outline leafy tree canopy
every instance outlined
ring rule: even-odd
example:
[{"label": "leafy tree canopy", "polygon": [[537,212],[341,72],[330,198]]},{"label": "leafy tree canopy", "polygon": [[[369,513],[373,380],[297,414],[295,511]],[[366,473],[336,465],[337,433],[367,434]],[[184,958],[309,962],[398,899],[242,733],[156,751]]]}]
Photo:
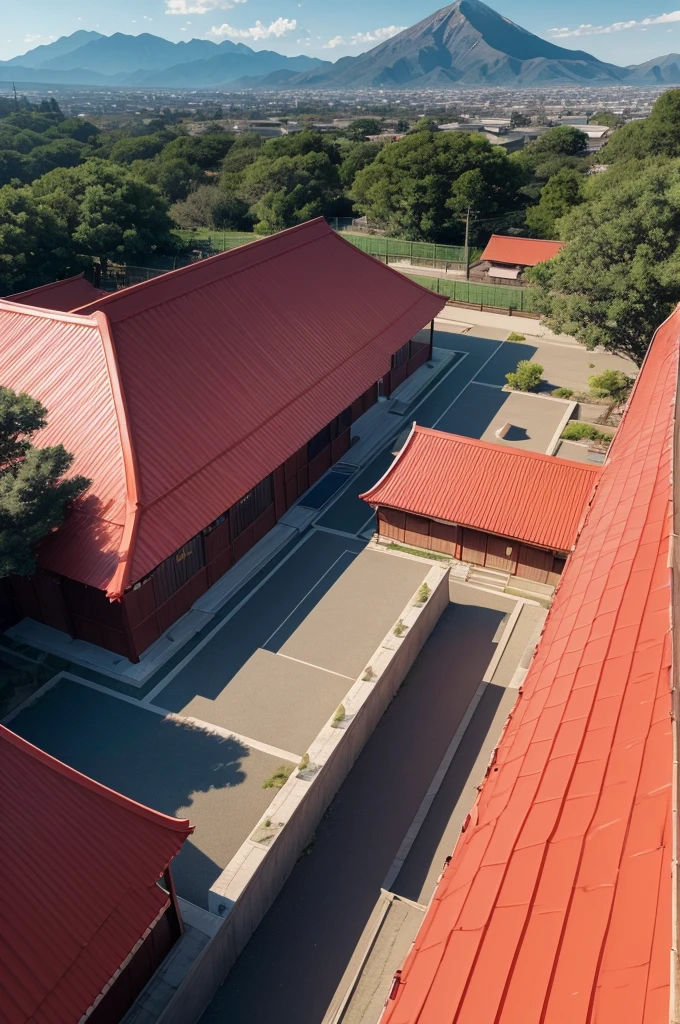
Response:
[{"label": "leafy tree canopy", "polygon": [[350,137],[358,139],[363,139],[367,136],[380,134],[382,130],[382,122],[374,118],[361,118],[352,122],[346,131]]},{"label": "leafy tree canopy", "polygon": [[560,233],[569,244],[558,257],[533,269],[528,275],[541,286],[536,298],[537,310],[545,314],[550,328],[573,335],[591,350],[600,345],[609,350],[624,353],[641,363],[654,331],[680,299],[680,161],[649,161],[635,164],[617,164],[605,174],[593,177],[585,185],[584,200],[560,221]]},{"label": "leafy tree canopy", "polygon": [[642,160],[654,156],[680,157],[680,88],[663,93],[656,101],[649,117],[642,121],[633,121],[620,128],[614,133],[601,152],[603,161],[608,164],[629,160]]},{"label": "leafy tree canopy", "polygon": [[551,239],[559,236],[557,221],[583,200],[584,181],[583,176],[576,170],[564,168],[550,178],[541,191],[539,204],[528,209],[526,215],[526,222],[531,232],[541,238]]},{"label": "leafy tree canopy", "polygon": [[12,574],[27,575],[36,569],[35,546],[62,522],[68,507],[91,483],[82,476],[64,478],[74,458],[62,445],[42,448],[33,445],[32,436],[46,425],[47,412],[41,404],[25,393],[18,394],[0,385],[0,577]]},{"label": "leafy tree canopy", "polygon": [[522,177],[521,170],[509,160],[502,147],[493,146],[476,133],[443,133],[424,130],[411,133],[400,141],[383,148],[374,161],[355,176],[352,192],[356,206],[373,221],[384,226],[389,233],[409,239],[460,242],[464,232],[461,217],[469,205],[483,207],[485,217],[495,217],[516,206]]},{"label": "leafy tree canopy", "polygon": [[189,194],[185,200],[176,203],[171,207],[170,214],[175,223],[181,228],[188,229],[203,227],[214,229],[252,230],[252,221],[248,215],[249,208],[246,202],[228,194],[223,190],[214,185],[202,185]]}]

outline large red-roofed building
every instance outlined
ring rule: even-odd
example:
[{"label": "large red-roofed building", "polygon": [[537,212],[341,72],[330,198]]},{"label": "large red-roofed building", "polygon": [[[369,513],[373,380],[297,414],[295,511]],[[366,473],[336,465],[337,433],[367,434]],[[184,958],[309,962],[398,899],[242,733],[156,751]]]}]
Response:
[{"label": "large red-roofed building", "polygon": [[0,940],[0,1019],[6,1024],[73,1024],[86,1020],[91,1024],[117,1024],[182,933],[182,921],[168,865],[194,829],[188,821],[169,817],[132,801],[68,767],[0,725],[0,784],[2,795],[2,840],[0,844],[0,874],[3,880]]},{"label": "large red-roofed building", "polygon": [[377,510],[377,533],[382,538],[448,554],[472,565],[496,569],[541,583],[556,584],[577,538],[579,526],[600,472],[600,468],[414,425],[413,430],[392,465],[372,489],[360,496]]},{"label": "large red-roofed building", "polygon": [[27,392],[47,406],[49,424],[37,437],[37,444],[62,443],[75,457],[71,471],[93,481],[59,530],[45,540],[39,550],[40,573],[32,579],[14,577],[13,586],[22,613],[134,660],[272,527],[288,508],[349,448],[351,424],[382,394],[387,395],[431,356],[431,341],[414,338],[446,302],[356,249],[319,219],[95,300],[66,313],[0,300],[0,378],[7,387]]},{"label": "large red-roofed building", "polygon": [[522,690],[492,759],[484,782],[381,1020],[385,1024],[655,1024],[677,1019],[674,856],[675,804],[674,722],[672,580],[677,564],[674,536],[674,467],[680,338],[680,309],[656,332],[563,577]]}]

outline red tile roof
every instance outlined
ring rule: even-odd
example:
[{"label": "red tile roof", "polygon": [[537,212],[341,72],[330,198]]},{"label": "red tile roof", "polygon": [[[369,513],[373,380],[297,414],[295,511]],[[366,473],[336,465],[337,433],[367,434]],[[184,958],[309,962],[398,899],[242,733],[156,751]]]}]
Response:
[{"label": "red tile roof", "polygon": [[125,798],[66,766],[0,725],[0,788],[2,792],[3,838],[0,847],[0,875],[3,879],[0,939],[0,1016],[5,1024],[72,1024],[80,1020],[105,988],[143,934],[167,904],[168,896],[156,883],[193,828],[188,821],[168,817]]},{"label": "red tile roof", "polygon": [[58,311],[68,312],[87,303],[93,302],[107,294],[105,291],[96,288],[80,274],[66,279],[7,296],[6,300],[30,306]]},{"label": "red tile roof", "polygon": [[546,548],[567,552],[571,550],[589,497],[600,473],[599,468],[413,425],[413,432],[390,468],[377,484],[360,497],[375,506],[387,506],[431,518],[439,519]]},{"label": "red tile roof", "polygon": [[481,257],[483,261],[528,267],[532,267],[549,260],[556,256],[566,244],[565,242],[523,238],[511,236],[492,235]]},{"label": "red tile roof", "polygon": [[0,300],[0,377],[5,385],[30,392],[49,409],[49,425],[39,443],[60,440],[76,455],[72,469],[94,481],[70,520],[41,547],[40,565],[118,596],[209,524],[298,449],[389,369],[391,355],[440,311],[446,301],[354,248],[319,219],[110,295],[72,314],[51,314]]},{"label": "red tile roof", "polygon": [[671,918],[672,783],[673,775],[669,546],[673,525],[673,439],[680,342],[680,310],[657,332],[602,475],[575,550],[568,563],[521,694],[502,737],[493,764],[407,960],[398,998],[388,1004],[382,1024],[655,1024],[668,1020],[672,937]]}]

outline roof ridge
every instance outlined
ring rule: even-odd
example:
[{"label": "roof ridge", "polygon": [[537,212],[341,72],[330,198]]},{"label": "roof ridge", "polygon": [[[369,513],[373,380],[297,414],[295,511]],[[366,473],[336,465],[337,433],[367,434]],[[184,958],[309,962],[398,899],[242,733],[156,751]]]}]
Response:
[{"label": "roof ridge", "polygon": [[66,323],[74,323],[97,327],[97,323],[92,314],[69,311],[52,310],[37,306],[12,301],[7,297],[0,297],[0,312],[5,312],[30,316],[59,321]]},{"label": "roof ridge", "polygon": [[[104,311],[117,302],[150,291],[161,282],[167,283],[169,279],[188,278],[191,273],[213,266],[219,262],[227,262],[230,258],[234,259],[246,249],[250,251],[257,247],[270,243],[272,239],[277,239],[308,230],[313,225],[325,225],[329,234],[333,231],[322,216],[273,234],[262,237],[189,264],[111,293],[78,309],[94,312],[100,310]],[[155,302],[151,302],[143,307],[145,311],[167,302],[167,296]],[[186,291],[196,291],[212,282],[206,282]],[[252,267],[246,267],[232,273],[238,273]],[[268,257],[258,262],[265,262],[272,257]],[[301,241],[300,246],[309,243]]]},{"label": "roof ridge", "polygon": [[67,780],[135,814],[171,831],[191,833],[195,830],[188,819],[180,819],[163,813],[138,802],[82,773],[54,757],[0,723],[0,744],[4,741]]},{"label": "roof ridge", "polygon": [[[44,285],[39,285],[32,288],[23,290],[12,294],[18,298],[31,295],[37,292],[44,292],[63,285],[80,279],[84,279],[84,272],[61,279],[50,282]],[[5,297],[10,298],[11,296]]]},{"label": "roof ridge", "polygon": [[438,437],[445,441],[458,443],[462,442],[474,447],[481,447],[485,449],[491,449],[514,456],[547,462],[558,465],[562,462],[566,462],[580,470],[596,474],[600,472],[600,466],[576,462],[572,460],[557,460],[555,456],[526,449],[500,445],[483,439],[441,431],[424,426],[415,425],[415,433]]},{"label": "roof ridge", "polygon": [[126,500],[125,521],[119,551],[119,559],[117,567],[108,585],[107,594],[110,598],[120,598],[130,581],[134,545],[141,515],[141,489],[139,468],[129,420],[128,409],[113,336],[108,318],[104,311],[94,311],[93,317],[98,326],[117,420],[124,467],[126,490]]}]

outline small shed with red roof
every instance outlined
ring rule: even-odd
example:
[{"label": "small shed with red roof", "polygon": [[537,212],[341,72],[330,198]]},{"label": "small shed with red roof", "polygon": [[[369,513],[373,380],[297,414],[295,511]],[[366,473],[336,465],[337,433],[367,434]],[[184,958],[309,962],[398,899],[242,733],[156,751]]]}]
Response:
[{"label": "small shed with red roof", "polygon": [[2,782],[2,841],[0,845],[0,872],[3,882],[0,940],[0,1017],[5,1024],[70,1024],[87,1019],[88,1024],[117,1024],[183,932],[169,864],[193,829],[188,820],[172,818],[132,801],[72,769],[0,725],[0,778]]},{"label": "small shed with red roof", "polygon": [[104,290],[96,288],[81,274],[7,296],[5,300],[35,307],[64,312],[70,311],[101,298],[107,294]]},{"label": "small shed with red roof", "polygon": [[534,239],[512,236],[492,235],[481,257],[481,265],[478,269],[485,272],[489,278],[501,280],[517,280],[526,269],[547,261],[558,255],[565,246],[567,242],[550,240]]},{"label": "small shed with red roof", "polygon": [[543,583],[556,583],[577,537],[579,525],[600,472],[599,468],[414,425],[411,434],[389,469],[377,484],[361,497],[377,509],[378,536],[446,554],[471,564],[496,569]]},{"label": "small shed with red roof", "polygon": [[13,590],[22,613],[78,638],[106,647],[134,661],[277,522],[287,509],[349,449],[352,422],[430,358],[432,334],[416,337],[447,301],[363,253],[319,219],[89,302],[75,311],[60,312],[0,299],[0,378],[5,386],[31,394],[48,409],[48,426],[35,437],[38,445],[61,443],[75,456],[70,471],[93,481],[60,528],[40,545],[36,578],[13,578]]}]

